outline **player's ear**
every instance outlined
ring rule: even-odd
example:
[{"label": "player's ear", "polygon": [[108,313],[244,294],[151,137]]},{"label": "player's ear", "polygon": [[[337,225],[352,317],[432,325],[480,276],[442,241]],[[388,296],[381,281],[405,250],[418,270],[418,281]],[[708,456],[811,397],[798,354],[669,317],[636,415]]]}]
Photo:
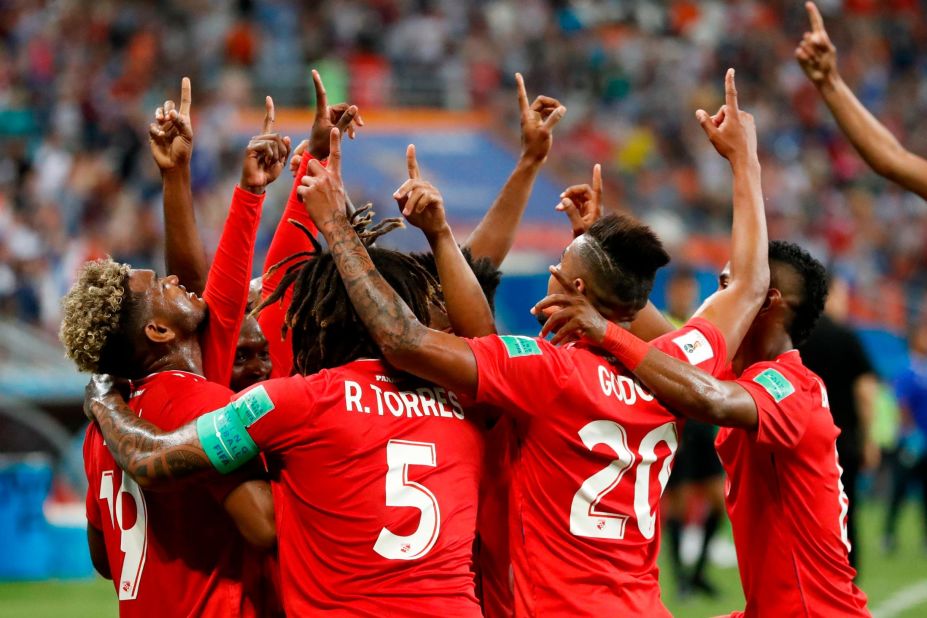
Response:
[{"label": "player's ear", "polygon": [[781,304],[783,301],[781,291],[775,288],[770,288],[767,293],[766,297],[760,309],[760,313],[767,311],[774,306]]},{"label": "player's ear", "polygon": [[578,277],[573,280],[573,283],[578,292],[585,295],[587,288],[585,281],[581,278]]},{"label": "player's ear", "polygon": [[144,332],[147,339],[154,343],[161,344],[168,343],[172,341],[176,338],[177,334],[172,328],[162,321],[155,319],[150,319],[145,325]]}]

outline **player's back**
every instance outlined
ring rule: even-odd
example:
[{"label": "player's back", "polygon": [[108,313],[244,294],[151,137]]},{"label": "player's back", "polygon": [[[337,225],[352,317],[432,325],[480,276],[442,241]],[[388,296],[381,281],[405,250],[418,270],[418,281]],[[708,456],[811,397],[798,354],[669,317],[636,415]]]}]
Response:
[{"label": "player's back", "polygon": [[[223,617],[250,614],[243,607],[241,572],[243,540],[220,504],[229,485],[219,479],[209,485],[193,484],[166,491],[144,491],[116,465],[96,425],[88,427],[84,446],[85,464],[88,480],[87,511],[89,522],[103,532],[112,576],[119,600],[120,617],[172,616]],[[162,429],[172,430],[228,401],[231,391],[193,374],[171,371],[158,373],[134,383],[129,405],[133,410]]]},{"label": "player's back", "polygon": [[[664,407],[620,365],[580,345],[557,348],[545,341],[519,337],[487,337],[469,342],[477,360],[479,378],[477,401],[503,409],[515,418],[511,501],[513,527],[510,534],[517,614],[542,616],[669,615],[661,601],[656,563],[659,539],[659,499],[668,480],[677,445],[679,420]],[[716,372],[724,360],[723,338],[709,323],[699,324],[709,337],[690,327],[655,341],[658,348]]]},{"label": "player's back", "polygon": [[482,435],[455,393],[393,372],[377,360],[362,360],[308,377],[297,376],[267,381],[238,398],[259,414],[248,432],[276,468],[275,495],[284,602],[288,614],[298,615],[407,616],[480,616],[471,567],[482,456]]},{"label": "player's back", "polygon": [[[842,483],[836,447],[839,431],[830,412],[827,392],[822,380],[802,364],[798,351],[791,350],[770,361],[748,367],[738,381],[752,395],[758,410],[758,428],[754,431],[725,428],[720,431],[715,444],[728,475],[726,500],[734,534],[748,616],[803,614],[813,616],[866,616],[866,596],[852,583],[856,571],[849,565],[846,521],[848,502]],[[763,543],[752,542],[759,538],[766,539]]]}]

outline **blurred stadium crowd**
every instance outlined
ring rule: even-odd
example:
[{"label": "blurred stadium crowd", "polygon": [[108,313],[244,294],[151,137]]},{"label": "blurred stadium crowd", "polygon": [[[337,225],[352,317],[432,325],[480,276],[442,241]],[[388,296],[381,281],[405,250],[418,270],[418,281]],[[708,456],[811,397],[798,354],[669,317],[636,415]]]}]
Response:
[{"label": "blurred stadium crowd", "polygon": [[[799,241],[853,280],[856,318],[900,327],[919,310],[927,273],[923,243],[927,210],[918,198],[874,177],[841,136],[793,57],[796,35],[808,27],[801,2],[513,1],[390,0],[321,2],[185,0],[154,3],[65,0],[50,2],[5,0],[0,17],[0,313],[56,329],[59,301],[80,262],[106,253],[140,267],[160,264],[160,180],[144,144],[151,113],[180,78],[163,67],[182,67],[195,83],[197,145],[193,165],[196,201],[203,230],[220,230],[240,146],[233,119],[269,91],[282,106],[306,106],[313,96],[307,68],[319,66],[331,88],[362,108],[424,106],[457,109],[488,107],[502,121],[513,117],[511,74],[520,69],[533,89],[560,97],[570,110],[558,135],[557,175],[586,177],[593,161],[605,164],[609,202],[631,209],[654,225],[675,253],[708,264],[724,253],[690,239],[723,235],[728,226],[729,182],[721,160],[711,155],[691,114],[698,107],[712,108],[718,98],[716,75],[736,64],[740,88],[757,118],[771,236]],[[927,21],[914,0],[821,2],[823,13],[840,7],[842,17],[830,23],[844,76],[861,98],[914,152],[927,152],[927,79]]]}]

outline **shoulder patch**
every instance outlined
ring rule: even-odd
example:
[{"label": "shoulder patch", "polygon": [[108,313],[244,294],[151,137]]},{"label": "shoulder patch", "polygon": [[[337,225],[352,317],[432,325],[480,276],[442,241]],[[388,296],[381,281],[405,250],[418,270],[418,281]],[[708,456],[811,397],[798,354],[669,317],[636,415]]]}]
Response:
[{"label": "shoulder patch", "polygon": [[772,368],[768,368],[753,378],[753,381],[763,387],[773,398],[778,403],[795,392],[795,388],[783,374]]},{"label": "shoulder patch", "polygon": [[504,335],[499,337],[504,345],[507,353],[510,358],[526,356],[542,355],[542,352],[536,340],[529,337],[519,336]]},{"label": "shoulder patch", "polygon": [[266,391],[265,386],[261,385],[252,389],[230,404],[240,420],[245,427],[249,427],[255,422],[274,409],[275,407]]},{"label": "shoulder patch", "polygon": [[700,331],[693,329],[686,333],[673,339],[673,343],[681,349],[690,364],[697,365],[713,358],[714,352],[710,344],[705,336]]}]

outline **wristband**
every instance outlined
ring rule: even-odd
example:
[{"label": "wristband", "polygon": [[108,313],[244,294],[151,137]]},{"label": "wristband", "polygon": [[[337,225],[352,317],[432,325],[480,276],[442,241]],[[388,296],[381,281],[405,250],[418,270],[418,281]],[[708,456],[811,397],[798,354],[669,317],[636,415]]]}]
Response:
[{"label": "wristband", "polygon": [[233,403],[198,418],[196,422],[196,428],[199,439],[208,459],[216,470],[223,474],[228,474],[248,462],[258,453],[259,449],[248,433]]},{"label": "wristband", "polygon": [[633,371],[639,366],[650,349],[650,345],[626,330],[609,321],[601,346],[607,351],[615,356],[624,366]]}]

